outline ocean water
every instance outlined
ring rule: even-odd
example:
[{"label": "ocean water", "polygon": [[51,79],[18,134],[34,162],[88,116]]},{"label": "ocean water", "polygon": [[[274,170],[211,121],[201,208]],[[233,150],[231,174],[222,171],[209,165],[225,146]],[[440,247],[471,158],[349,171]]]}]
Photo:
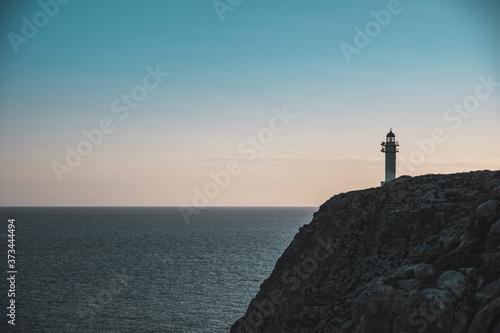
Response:
[{"label": "ocean water", "polygon": [[[301,226],[311,221],[315,208],[205,208],[186,225],[177,208],[134,207],[78,208],[74,207],[32,208],[0,208],[1,227],[0,231],[3,275],[7,276],[7,219],[15,216],[16,284],[16,332],[228,332],[234,321],[241,317],[263,281],[271,273],[275,263]],[[9,331],[12,327],[7,324],[8,288],[7,279],[3,278],[0,287],[2,315],[1,332]]]}]

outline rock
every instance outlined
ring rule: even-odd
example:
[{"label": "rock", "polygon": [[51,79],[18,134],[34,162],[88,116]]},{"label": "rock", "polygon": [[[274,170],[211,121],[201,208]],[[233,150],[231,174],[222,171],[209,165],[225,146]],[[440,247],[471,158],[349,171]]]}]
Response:
[{"label": "rock", "polygon": [[457,312],[454,320],[452,330],[451,332],[458,333],[466,333],[467,328],[469,319],[463,312]]},{"label": "rock", "polygon": [[448,289],[456,297],[460,299],[464,296],[466,287],[468,285],[466,276],[456,271],[452,270],[444,273],[440,275],[437,281],[438,287],[445,290]]},{"label": "rock", "polygon": [[495,298],[499,296],[500,296],[500,279],[498,279],[490,284],[485,288],[484,292],[487,298],[488,299]]},{"label": "rock", "polygon": [[496,186],[496,188],[495,186],[491,192],[491,195],[496,198],[500,199],[500,186]]},{"label": "rock", "polygon": [[[400,310],[398,319],[395,323],[393,332],[415,332],[450,332],[453,326],[454,316],[453,304],[454,298],[450,293],[444,290],[436,288],[428,288],[421,291],[417,291],[410,293]],[[370,332],[368,329],[366,332]]]},{"label": "rock", "polygon": [[413,266],[414,274],[417,279],[423,279],[433,275],[435,273],[435,269],[434,265],[426,264],[421,263]]},{"label": "rock", "polygon": [[492,224],[488,232],[487,237],[488,241],[492,244],[496,244],[500,242],[500,218],[499,220]]},{"label": "rock", "polygon": [[500,251],[496,250],[497,251],[489,251],[481,255],[481,262],[482,260],[484,266],[490,268],[490,269],[497,268],[500,266]]},{"label": "rock", "polygon": [[500,297],[497,297],[480,310],[478,311],[468,329],[466,333],[480,333],[489,332],[493,333],[500,332],[500,319],[499,321],[500,313]]},{"label": "rock", "polygon": [[394,321],[397,317],[400,308],[404,302],[404,292],[397,290],[391,286],[383,285],[377,285],[368,291],[363,293],[352,302],[351,309],[351,313],[355,322],[359,325],[358,330],[367,330],[371,328],[372,330],[383,329],[383,321],[380,319],[385,318],[386,322]]},{"label": "rock", "polygon": [[490,220],[497,215],[498,207],[498,201],[494,199],[491,199],[481,204],[477,207],[475,211],[475,215],[479,218],[483,217],[487,219],[488,220]]},{"label": "rock", "polygon": [[396,284],[398,289],[400,289],[406,292],[409,292],[414,290],[423,282],[418,279],[408,279],[404,280],[398,280]]},{"label": "rock", "polygon": [[442,332],[466,333],[499,332],[498,322],[500,317],[500,171],[479,171],[467,173],[399,178],[382,187],[339,194],[324,203],[314,215],[310,223],[302,227],[291,243],[278,260],[272,273],[262,284],[243,317],[232,326],[231,333],[244,332],[266,333],[323,332],[361,333]]}]

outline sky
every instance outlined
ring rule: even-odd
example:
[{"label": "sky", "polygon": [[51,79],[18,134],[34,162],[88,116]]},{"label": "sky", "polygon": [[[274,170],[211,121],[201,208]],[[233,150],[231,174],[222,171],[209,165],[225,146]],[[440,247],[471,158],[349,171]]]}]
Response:
[{"label": "sky", "polygon": [[379,147],[391,127],[400,145],[397,163],[397,176],[500,169],[500,3],[492,0],[313,1],[293,0],[187,0],[177,1],[75,0],[3,1],[0,7],[0,206],[318,206],[337,193],[379,186],[384,174],[384,156]]}]

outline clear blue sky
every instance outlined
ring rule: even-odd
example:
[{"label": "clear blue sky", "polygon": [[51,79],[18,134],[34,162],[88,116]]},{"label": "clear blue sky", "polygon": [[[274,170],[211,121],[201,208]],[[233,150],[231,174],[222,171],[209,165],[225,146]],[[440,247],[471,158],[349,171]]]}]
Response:
[{"label": "clear blue sky", "polygon": [[[391,1],[359,1],[247,0],[223,14],[223,22],[210,0],[146,1],[115,1],[72,0],[60,7],[16,53],[8,36],[10,32],[22,36],[23,16],[32,22],[35,14],[42,10],[37,1],[2,1],[0,21],[0,205],[190,205],[196,188],[202,189],[211,179],[208,173],[222,171],[230,160],[238,160],[244,172],[231,178],[231,184],[210,201],[210,205],[318,205],[335,193],[378,185],[383,176],[383,157],[378,146],[392,126],[401,144],[402,160],[418,147],[413,141],[429,138],[434,128],[444,128],[448,137],[425,161],[406,173],[452,172],[476,169],[500,169],[500,87],[454,130],[443,119],[444,111],[474,93],[480,75],[500,82],[500,4],[496,1],[454,1],[401,0],[399,13],[348,63],[339,45],[343,42],[354,45],[355,27],[363,29],[373,18],[370,12],[384,10]],[[96,128],[102,118],[110,118],[116,128],[60,182],[53,169],[53,161],[64,163],[67,145],[74,148],[83,137],[81,130]],[[247,161],[237,150],[239,143],[268,125],[274,110],[285,108],[296,116],[282,133],[278,133],[254,161]],[[111,109],[112,102],[141,83],[148,67],[158,66],[170,75],[121,121]]]}]

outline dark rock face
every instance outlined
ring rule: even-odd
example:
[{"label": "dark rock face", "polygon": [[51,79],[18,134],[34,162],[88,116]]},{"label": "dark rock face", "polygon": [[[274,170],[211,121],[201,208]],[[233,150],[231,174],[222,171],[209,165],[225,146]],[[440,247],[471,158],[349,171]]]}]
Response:
[{"label": "dark rock face", "polygon": [[398,332],[448,332],[467,333],[500,332],[500,171],[481,171],[449,175],[403,176],[381,187],[336,195],[322,205],[308,225],[303,226],[278,261],[270,277],[264,281],[244,316],[233,325],[230,333],[257,332],[275,333],[282,332]]}]

